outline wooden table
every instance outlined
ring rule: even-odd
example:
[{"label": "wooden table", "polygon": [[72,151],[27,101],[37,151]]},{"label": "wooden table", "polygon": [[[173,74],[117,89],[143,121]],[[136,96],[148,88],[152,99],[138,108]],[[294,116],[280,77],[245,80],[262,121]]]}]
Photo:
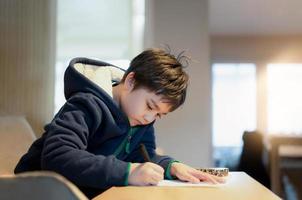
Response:
[{"label": "wooden table", "polygon": [[272,200],[281,199],[258,182],[243,172],[231,172],[225,185],[217,187],[158,187],[154,186],[144,187],[136,187],[132,186],[124,187],[113,187],[103,193],[92,200],[149,200],[162,200],[166,199],[181,200],[189,200],[202,199],[217,200],[215,199],[232,200]]}]

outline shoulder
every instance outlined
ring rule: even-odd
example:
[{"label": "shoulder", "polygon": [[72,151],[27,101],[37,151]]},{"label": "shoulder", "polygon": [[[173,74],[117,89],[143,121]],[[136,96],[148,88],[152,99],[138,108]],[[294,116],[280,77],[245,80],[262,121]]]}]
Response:
[{"label": "shoulder", "polygon": [[95,95],[91,93],[85,92],[79,92],[77,93],[76,93],[69,98],[66,103],[69,104],[76,104],[79,106],[81,106],[87,109],[98,110],[96,109],[103,106],[107,106],[106,105],[102,99],[101,99]]},{"label": "shoulder", "polygon": [[102,110],[101,105],[104,104],[101,99],[98,98],[94,95],[90,93],[81,92],[73,94],[62,107],[55,117],[56,118],[60,117],[59,118],[63,117],[66,118],[66,116],[72,116],[78,118],[82,118],[86,121],[91,123],[93,122],[100,123],[102,119]]}]

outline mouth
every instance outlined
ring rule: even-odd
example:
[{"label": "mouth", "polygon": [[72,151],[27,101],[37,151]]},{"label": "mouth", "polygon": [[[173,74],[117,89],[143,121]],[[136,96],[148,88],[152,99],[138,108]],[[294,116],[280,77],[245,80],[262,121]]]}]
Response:
[{"label": "mouth", "polygon": [[136,120],[137,119],[134,119],[130,120],[130,125],[133,126],[141,125],[140,121]]},{"label": "mouth", "polygon": [[143,125],[143,123],[138,120],[135,119],[134,122],[136,125]]},{"label": "mouth", "polygon": [[138,125],[142,125],[142,123],[140,121],[136,120],[136,124]]}]

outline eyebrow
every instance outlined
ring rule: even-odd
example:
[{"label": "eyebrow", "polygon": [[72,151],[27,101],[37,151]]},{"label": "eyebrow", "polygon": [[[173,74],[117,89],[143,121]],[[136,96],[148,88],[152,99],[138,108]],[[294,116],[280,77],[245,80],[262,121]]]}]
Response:
[{"label": "eyebrow", "polygon": [[[157,105],[153,99],[151,99],[151,101],[154,107],[158,110],[160,110],[158,105]],[[163,113],[161,114],[166,115],[168,113]]]}]

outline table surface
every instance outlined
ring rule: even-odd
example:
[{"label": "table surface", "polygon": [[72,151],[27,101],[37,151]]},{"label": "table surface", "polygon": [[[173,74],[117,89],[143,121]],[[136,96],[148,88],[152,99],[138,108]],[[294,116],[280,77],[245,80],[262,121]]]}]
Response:
[{"label": "table surface", "polygon": [[247,200],[270,200],[281,199],[273,193],[268,189],[252,178],[244,172],[230,172],[226,184],[220,186],[210,187],[159,187],[155,186],[141,187],[134,186],[120,187],[113,187],[96,197],[92,200],[135,200],[142,199],[146,200],[163,199],[184,200],[191,199],[211,199],[238,200],[242,199]]}]

